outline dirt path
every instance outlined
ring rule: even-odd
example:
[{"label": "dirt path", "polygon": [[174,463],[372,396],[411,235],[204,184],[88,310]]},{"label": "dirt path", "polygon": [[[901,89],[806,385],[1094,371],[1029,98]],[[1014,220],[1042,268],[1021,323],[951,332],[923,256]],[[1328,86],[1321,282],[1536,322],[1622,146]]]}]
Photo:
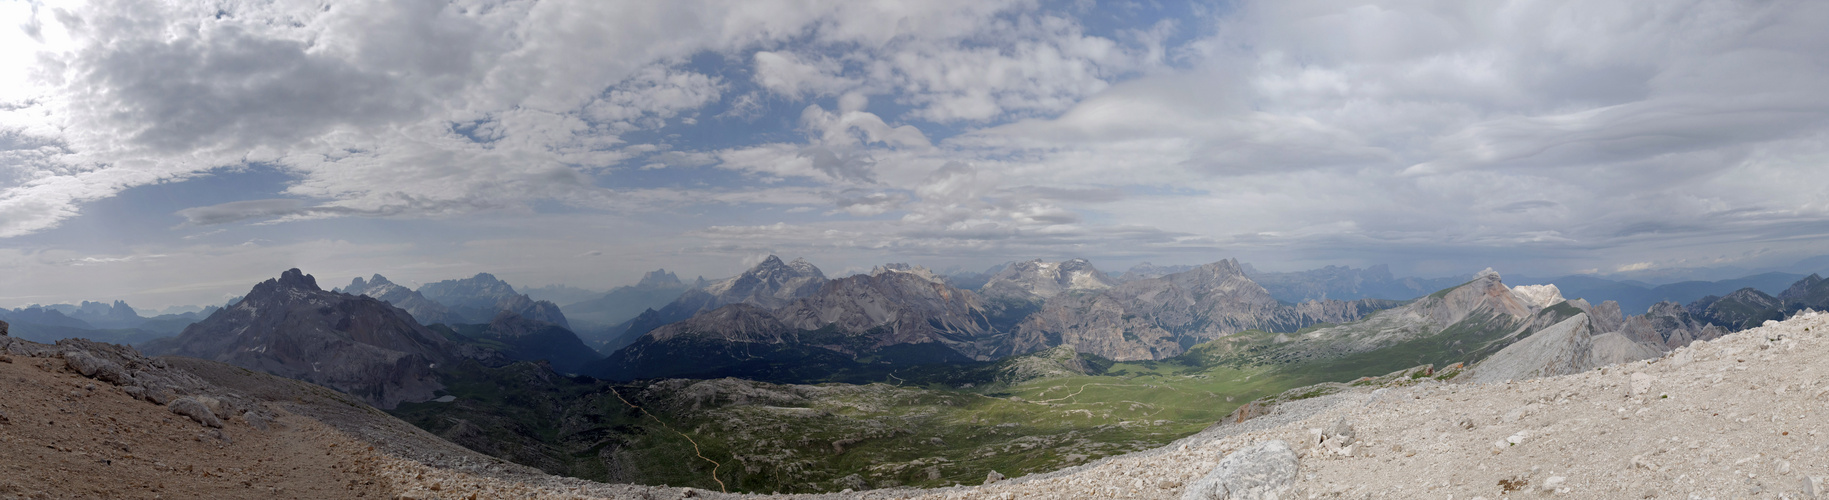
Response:
[{"label": "dirt path", "polygon": [[619,394],[611,387],[610,392],[626,405],[639,411],[664,427],[685,439],[692,445],[694,453],[698,458],[714,465],[710,476],[719,486],[721,492],[729,492],[724,483],[717,475],[721,467],[720,463],[703,455],[698,443],[690,436],[673,428],[668,424],[641,407],[633,404]]}]

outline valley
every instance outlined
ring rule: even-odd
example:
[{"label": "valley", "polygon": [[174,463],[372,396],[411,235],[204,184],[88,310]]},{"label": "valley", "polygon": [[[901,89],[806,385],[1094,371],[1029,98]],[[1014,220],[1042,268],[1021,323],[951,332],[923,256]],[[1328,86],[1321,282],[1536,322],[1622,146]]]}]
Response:
[{"label": "valley", "polygon": [[[1235,261],[1134,271],[1111,279],[1084,261],[1016,263],[990,274],[976,291],[955,288],[949,279],[912,265],[890,264],[868,273],[829,280],[811,263],[770,258],[737,277],[685,287],[669,274],[651,273],[637,291],[684,290],[667,304],[624,322],[623,346],[605,357],[573,331],[561,307],[532,299],[486,273],[407,290],[378,274],[333,291],[319,288],[312,276],[292,269],[174,336],[144,343],[147,352],[204,358],[328,385],[453,444],[551,474],[607,483],[685,487],[736,493],[820,493],[945,487],[1048,473],[1168,445],[1189,436],[1274,413],[1282,406],[1333,394],[1431,381],[1486,380],[1552,375],[1651,356],[1820,303],[1822,279],[1804,279],[1777,298],[1749,289],[1683,306],[1663,302],[1641,315],[1623,315],[1616,303],[1564,298],[1554,285],[1508,286],[1492,270],[1414,299],[1316,300],[1293,304],[1276,299]],[[594,310],[612,312],[614,296],[652,304],[655,294],[619,289],[590,303]]]}]

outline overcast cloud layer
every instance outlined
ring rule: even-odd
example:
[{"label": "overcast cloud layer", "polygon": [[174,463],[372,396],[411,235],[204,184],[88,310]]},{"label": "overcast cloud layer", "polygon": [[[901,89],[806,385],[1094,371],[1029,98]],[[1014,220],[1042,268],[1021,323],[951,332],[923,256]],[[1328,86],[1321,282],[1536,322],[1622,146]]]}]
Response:
[{"label": "overcast cloud layer", "polygon": [[1266,269],[1390,263],[1401,273],[1447,276],[1491,266],[1539,275],[1710,266],[1767,267],[1829,252],[1829,3],[1810,1],[1253,1],[1183,4],[1008,1],[612,1],[0,2],[0,306],[112,297],[150,306],[217,301],[289,266],[305,266],[327,283],[378,272],[407,283],[494,272],[519,285],[561,283],[606,290],[657,266],[720,277],[767,253],[807,257],[833,273],[891,261],[978,268],[1012,259],[1086,257],[1113,273],[1136,262],[1197,263],[1235,256]]}]

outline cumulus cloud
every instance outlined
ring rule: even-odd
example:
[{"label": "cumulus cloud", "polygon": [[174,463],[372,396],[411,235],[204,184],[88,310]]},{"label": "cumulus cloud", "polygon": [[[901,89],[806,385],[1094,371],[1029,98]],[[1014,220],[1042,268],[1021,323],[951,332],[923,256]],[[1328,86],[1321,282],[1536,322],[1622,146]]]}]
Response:
[{"label": "cumulus cloud", "polygon": [[[1393,2],[1249,2],[1110,30],[1088,21],[1100,6],[1061,9],[1027,1],[784,2],[693,0],[677,2],[563,1],[552,2],[226,3],[218,7],[104,0],[57,10],[7,6],[0,14],[28,28],[0,35],[0,43],[32,48],[0,55],[0,83],[23,82],[0,93],[0,238],[43,231],[126,189],[229,171],[249,163],[275,164],[294,176],[274,198],[192,208],[179,213],[191,225],[361,216],[420,217],[495,211],[528,213],[549,203],[637,218],[668,210],[705,214],[685,235],[743,255],[791,246],[1021,253],[1059,244],[1115,256],[1214,250],[1318,262],[1366,253],[1434,263],[1533,254],[1565,259],[1569,269],[1610,269],[1622,262],[1679,262],[1688,253],[1734,254],[1746,244],[1780,248],[1754,258],[1808,251],[1829,209],[1829,102],[1817,88],[1829,73],[1829,6],[1816,3],[1703,0],[1648,4],[1531,0],[1498,5],[1436,0]],[[784,224],[729,214],[719,208],[754,204],[784,211]]]}]

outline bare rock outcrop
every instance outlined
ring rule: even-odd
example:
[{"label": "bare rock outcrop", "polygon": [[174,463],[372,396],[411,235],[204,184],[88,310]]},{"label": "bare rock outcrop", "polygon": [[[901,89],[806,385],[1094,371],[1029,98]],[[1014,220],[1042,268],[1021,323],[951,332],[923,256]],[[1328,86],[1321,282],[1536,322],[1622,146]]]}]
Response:
[{"label": "bare rock outcrop", "polygon": [[1182,500],[1275,500],[1290,489],[1297,479],[1299,466],[1298,457],[1283,440],[1271,440],[1232,453],[1224,457],[1211,473],[1189,484],[1182,496]]}]

